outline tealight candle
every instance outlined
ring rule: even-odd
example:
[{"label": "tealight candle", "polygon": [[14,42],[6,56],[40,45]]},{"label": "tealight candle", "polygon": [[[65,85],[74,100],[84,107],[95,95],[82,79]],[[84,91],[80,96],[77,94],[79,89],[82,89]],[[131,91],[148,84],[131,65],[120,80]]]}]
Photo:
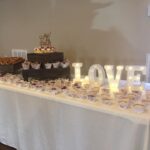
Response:
[{"label": "tealight candle", "polygon": [[115,82],[112,82],[109,84],[110,90],[112,93],[120,91],[118,89],[118,83],[114,81]]},{"label": "tealight candle", "polygon": [[81,78],[82,86],[83,86],[87,84],[89,84],[89,78],[90,77],[86,76],[82,79]]},{"label": "tealight candle", "polygon": [[87,76],[85,76],[84,80],[87,82],[89,82],[89,77]]}]

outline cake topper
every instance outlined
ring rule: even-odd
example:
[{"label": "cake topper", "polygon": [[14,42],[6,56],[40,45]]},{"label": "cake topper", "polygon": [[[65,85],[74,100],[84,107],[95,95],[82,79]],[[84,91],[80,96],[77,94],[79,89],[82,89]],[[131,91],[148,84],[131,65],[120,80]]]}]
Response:
[{"label": "cake topper", "polygon": [[51,34],[51,32],[49,33],[45,33],[39,36],[40,42],[40,47],[34,49],[34,53],[51,53],[56,51],[56,48],[52,46],[50,38]]},{"label": "cake topper", "polygon": [[51,48],[52,47],[50,37],[51,33],[47,33],[49,34],[45,33],[39,36],[40,40],[40,46],[43,48],[49,48],[47,47]]}]

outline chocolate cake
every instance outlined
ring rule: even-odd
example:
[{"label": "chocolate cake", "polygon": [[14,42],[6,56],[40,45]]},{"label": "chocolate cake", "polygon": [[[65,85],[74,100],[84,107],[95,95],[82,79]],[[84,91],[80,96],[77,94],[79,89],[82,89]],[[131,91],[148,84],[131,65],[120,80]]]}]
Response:
[{"label": "chocolate cake", "polygon": [[35,49],[33,53],[29,53],[27,54],[28,62],[26,62],[22,65],[23,69],[22,73],[24,80],[28,80],[29,77],[35,78],[43,80],[44,79],[49,79],[66,78],[70,78],[70,70],[69,61],[66,60],[65,61],[63,52],[54,51],[54,48],[53,51],[47,51],[47,47],[52,48],[50,40],[48,34],[44,34],[43,36],[40,36],[40,44],[41,50],[43,46],[43,52],[42,49],[39,53],[40,48],[39,50],[35,52]]},{"label": "chocolate cake", "polygon": [[51,63],[58,62],[63,62],[64,60],[64,54],[61,52],[54,52],[50,53],[31,53],[27,54],[28,60],[28,61],[33,62],[46,63],[47,62]]},{"label": "chocolate cake", "polygon": [[56,51],[56,48],[52,46],[50,38],[51,33],[49,34],[45,34],[47,33],[44,34],[39,36],[40,40],[40,47],[34,48],[34,53],[40,53],[38,54],[45,53],[51,53]]},{"label": "chocolate cake", "polygon": [[8,73],[14,73],[12,74],[17,73],[18,73],[18,71],[21,67],[22,62],[24,62],[24,59],[20,57],[0,57],[0,75],[2,75]]}]

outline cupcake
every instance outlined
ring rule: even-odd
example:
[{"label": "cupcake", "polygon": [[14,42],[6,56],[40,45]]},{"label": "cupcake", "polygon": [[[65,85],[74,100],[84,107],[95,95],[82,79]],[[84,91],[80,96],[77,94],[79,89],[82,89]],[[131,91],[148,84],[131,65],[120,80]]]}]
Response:
[{"label": "cupcake", "polygon": [[52,65],[52,63],[48,63],[44,64],[46,69],[51,69]]},{"label": "cupcake", "polygon": [[53,67],[56,68],[58,68],[60,64],[60,62],[55,62],[57,63],[53,63]]},{"label": "cupcake", "polygon": [[22,63],[22,66],[23,70],[28,70],[30,67],[30,62],[28,61],[24,61],[26,62]]},{"label": "cupcake", "polygon": [[32,68],[37,70],[40,69],[41,63],[40,65],[37,61],[36,63],[31,63],[31,66]]},{"label": "cupcake", "polygon": [[66,62],[61,62],[60,64],[62,68],[67,68],[69,65],[69,61],[64,61]]}]

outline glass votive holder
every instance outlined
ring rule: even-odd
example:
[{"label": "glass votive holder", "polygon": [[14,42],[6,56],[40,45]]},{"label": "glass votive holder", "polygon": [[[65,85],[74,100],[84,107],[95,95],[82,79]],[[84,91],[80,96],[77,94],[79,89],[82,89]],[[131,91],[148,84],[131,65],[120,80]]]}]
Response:
[{"label": "glass votive holder", "polygon": [[107,95],[103,96],[105,95],[101,96],[102,103],[108,105],[112,105],[113,103],[113,98],[109,95]]},{"label": "glass votive holder", "polygon": [[121,87],[123,88],[119,88],[119,93],[123,94],[121,95],[126,95],[128,93],[128,89],[125,87]]},{"label": "glass votive holder", "polygon": [[132,105],[132,110],[137,113],[141,113],[145,112],[146,108],[145,110],[145,105],[141,103],[136,103]]},{"label": "glass votive holder", "polygon": [[116,93],[114,93],[114,96],[115,100],[120,101],[120,99],[125,98],[127,96],[119,92]]},{"label": "glass votive holder", "polygon": [[129,107],[129,99],[125,98],[123,99],[122,99],[119,101],[118,102],[119,107],[122,109],[128,109]]},{"label": "glass votive holder", "polygon": [[106,94],[110,94],[110,89],[107,87],[101,87],[99,91],[100,96],[101,95]]},{"label": "glass votive holder", "polygon": [[150,99],[144,98],[146,99],[143,99],[141,100],[144,105],[145,105],[145,109],[148,110],[150,110]]},{"label": "glass votive holder", "polygon": [[96,101],[97,100],[95,95],[91,94],[88,94],[87,97],[87,99],[91,101],[92,102]]},{"label": "glass votive holder", "polygon": [[127,96],[130,100],[137,100],[138,98],[136,94],[132,93],[128,93]]}]

